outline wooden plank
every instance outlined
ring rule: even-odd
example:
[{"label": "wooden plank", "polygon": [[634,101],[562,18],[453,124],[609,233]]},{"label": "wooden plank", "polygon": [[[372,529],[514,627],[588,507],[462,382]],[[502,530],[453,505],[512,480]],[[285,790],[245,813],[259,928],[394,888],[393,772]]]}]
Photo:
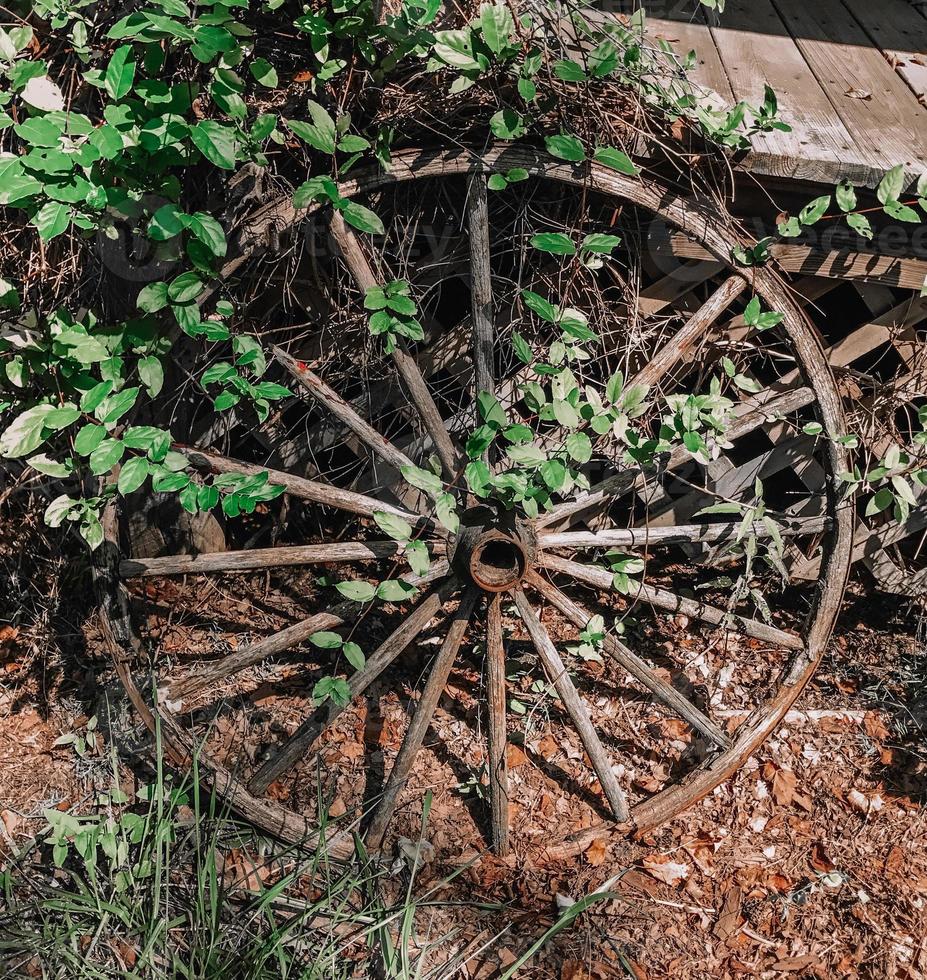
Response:
[{"label": "wooden plank", "polygon": [[638,309],[641,315],[652,316],[662,311],[688,294],[704,282],[725,269],[725,265],[716,261],[706,250],[701,250],[700,255],[682,263],[679,269],[662,277],[641,290],[638,296]]},{"label": "wooden plank", "polygon": [[[870,162],[857,156],[851,136],[782,21],[771,0],[750,0],[749,5],[738,3],[728,4],[717,26],[711,26],[712,37],[719,53],[736,99],[760,106],[763,102],[767,83],[776,92],[781,118],[793,127],[790,133],[774,132],[759,136],[754,142],[755,153],[772,158],[766,171],[785,177],[815,180],[824,180],[835,164],[853,162],[867,168]],[[822,161],[831,165],[822,169]]]},{"label": "wooden plank", "polygon": [[[723,64],[708,26],[701,18],[691,20],[691,10],[686,9],[679,20],[652,17],[647,19],[647,38],[666,40],[683,60],[692,50],[696,55],[695,65],[688,75],[691,81],[718,96],[716,103],[718,107],[731,106],[736,100]],[[668,11],[671,19],[673,11]]]},{"label": "wooden plank", "polygon": [[912,13],[911,4],[902,0],[879,0],[878,4],[867,0],[844,0],[845,5],[922,103],[927,96],[927,65],[915,60],[916,55],[922,58],[927,50],[927,20]]},{"label": "wooden plank", "polygon": [[[858,154],[887,170],[900,163],[913,175],[927,170],[927,112],[904,81],[893,69],[840,0],[774,0],[776,8],[822,88],[827,94],[851,136]],[[850,89],[871,94],[869,99],[847,96]],[[882,4],[872,4],[873,14],[878,16]]]},{"label": "wooden plank", "polygon": [[[831,248],[791,243],[774,243],[769,251],[775,260],[785,271],[811,276],[880,282],[885,285],[920,290],[927,278],[927,260],[902,256],[863,251],[850,247]],[[669,250],[678,257],[692,259],[707,259],[711,254],[681,233],[670,235]]]}]

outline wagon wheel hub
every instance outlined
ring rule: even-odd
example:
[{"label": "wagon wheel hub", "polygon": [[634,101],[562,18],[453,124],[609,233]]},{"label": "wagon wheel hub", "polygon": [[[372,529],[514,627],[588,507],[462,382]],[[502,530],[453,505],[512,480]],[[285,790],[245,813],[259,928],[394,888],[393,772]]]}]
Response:
[{"label": "wagon wheel hub", "polygon": [[489,507],[477,505],[464,513],[461,520],[461,532],[453,547],[452,561],[459,573],[486,592],[501,593],[514,589],[534,567],[537,549],[537,539],[532,525],[508,515],[497,516]]}]

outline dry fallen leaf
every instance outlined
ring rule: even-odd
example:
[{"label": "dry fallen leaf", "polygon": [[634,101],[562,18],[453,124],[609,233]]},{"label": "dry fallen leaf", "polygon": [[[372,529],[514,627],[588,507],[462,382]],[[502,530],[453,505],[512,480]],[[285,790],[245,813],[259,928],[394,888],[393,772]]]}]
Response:
[{"label": "dry fallen leaf", "polygon": [[797,780],[794,771],[787,769],[778,769],[773,777],[772,790],[773,796],[776,802],[782,806],[787,806],[792,802],[795,792]]},{"label": "dry fallen leaf", "polygon": [[655,878],[674,887],[689,877],[691,868],[687,863],[674,861],[669,855],[656,854],[644,856],[642,863],[646,871]]},{"label": "dry fallen leaf", "polygon": [[864,717],[864,728],[868,736],[877,741],[884,741],[889,739],[890,734],[886,726],[880,713],[875,711],[868,711]]},{"label": "dry fallen leaf", "polygon": [[590,974],[584,961],[576,960],[566,960],[561,967],[560,980],[590,980]]},{"label": "dry fallen leaf", "polygon": [[850,98],[869,101],[872,97],[871,92],[862,89],[850,88],[845,93],[846,96]]},{"label": "dry fallen leaf", "polygon": [[599,866],[604,862],[607,850],[606,842],[604,838],[598,838],[591,843],[584,853],[587,863],[594,866]]}]

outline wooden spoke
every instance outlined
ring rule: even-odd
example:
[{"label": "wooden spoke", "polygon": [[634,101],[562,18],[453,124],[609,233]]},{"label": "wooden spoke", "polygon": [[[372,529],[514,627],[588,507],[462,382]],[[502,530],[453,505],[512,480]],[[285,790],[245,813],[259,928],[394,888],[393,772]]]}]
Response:
[{"label": "wooden spoke", "polygon": [[728,278],[690,318],[682,329],[659,349],[647,363],[630,381],[629,385],[643,384],[653,386],[676,366],[694,347],[698,341],[710,328],[724,311],[747,287],[746,279],[736,274]]},{"label": "wooden spoke", "polygon": [[[412,401],[436,449],[448,480],[454,480],[458,464],[458,454],[417,362],[398,344],[392,353],[392,357]],[[382,284],[371,267],[362,246],[354,232],[347,227],[340,212],[335,210],[330,221],[330,231],[341,252],[348,269],[363,292]]]},{"label": "wooden spoke", "polygon": [[[677,595],[671,592],[631,579],[629,597],[643,600],[658,608],[696,618],[717,626],[726,626],[773,645],[796,651],[804,649],[804,643],[800,638],[765,623],[725,611],[719,608]],[[613,575],[609,570],[582,564],[544,552],[540,557],[540,564],[553,571],[569,575],[575,579],[605,590],[611,590]]]},{"label": "wooden spoke", "polygon": [[[318,544],[189,555],[175,555],[153,558],[127,559],[120,562],[119,571],[123,578],[212,573],[230,573],[320,563],[331,563],[372,560],[392,557],[399,553],[400,545],[394,541],[356,541],[327,544]],[[429,543],[432,553],[443,553],[446,544],[442,541]]]},{"label": "wooden spoke", "polygon": [[475,393],[483,392],[495,393],[494,362],[493,354],[494,340],[493,296],[491,276],[488,204],[485,173],[475,172],[469,175],[467,185],[467,210],[471,265],[471,281],[474,373]]},{"label": "wooden spoke", "polygon": [[[711,524],[689,524],[623,529],[613,529],[591,532],[549,532],[538,535],[538,548],[548,550],[563,548],[640,547],[663,545],[701,543],[717,544],[735,540],[743,521],[734,521]],[[814,518],[777,520],[776,524],[782,537],[797,536],[822,532],[829,524],[827,517],[819,516]],[[746,532],[760,538],[770,537],[770,531],[763,521],[755,521]]]},{"label": "wooden spoke", "polygon": [[546,672],[566,708],[581,739],[615,817],[618,822],[625,822],[628,817],[627,799],[612,770],[610,761],[589,716],[588,709],[576,689],[549,635],[523,592],[519,589],[515,594],[516,605]]},{"label": "wooden spoke", "polygon": [[[440,611],[443,604],[458,589],[458,583],[452,578],[438,588],[431,591],[367,659],[363,667],[349,679],[350,702],[362,694],[408,647],[422,632]],[[263,794],[268,786],[306,754],[323,730],[334,722],[348,705],[341,706],[333,704],[318,707],[255,773],[248,784],[249,791],[255,794]]]},{"label": "wooden spoke", "polygon": [[401,518],[414,526],[437,527],[430,518],[393,505],[370,496],[342,489],[323,482],[307,479],[290,474],[193,448],[175,444],[173,448],[184,454],[195,468],[201,471],[215,473],[238,473],[246,475],[256,475],[267,472],[269,484],[284,486],[288,494],[301,499],[372,518],[374,512],[385,512]]},{"label": "wooden spoke", "polygon": [[[208,689],[228,677],[305,641],[314,633],[339,627],[346,622],[356,620],[361,607],[356,601],[346,601],[325,612],[319,613],[226,656],[222,660],[206,665],[194,675],[181,679],[168,688],[168,700],[182,702],[194,695]],[[409,573],[400,577],[406,582],[416,585],[428,584],[445,576],[450,568],[446,560],[441,559],[433,563],[426,576],[419,576]]]},{"label": "wooden spoke", "polygon": [[[727,735],[683,695],[656,674],[650,666],[616,638],[608,633],[602,643],[603,650],[649,691],[660,702],[673,710],[691,726],[721,748],[728,748],[731,743]],[[536,573],[532,572],[525,578],[528,583],[572,622],[578,629],[585,629],[592,615],[559,589]]]},{"label": "wooden spoke", "polygon": [[451,671],[479,594],[478,590],[471,587],[464,595],[453,617],[448,633],[433,665],[423,692],[376,809],[371,819],[366,838],[368,845],[375,850],[379,847],[396,806],[399,794],[405,785]]},{"label": "wooden spoke", "polygon": [[402,467],[414,465],[411,459],[403,453],[389,440],[382,435],[357,413],[354,408],[307,366],[297,361],[276,346],[273,350],[273,356],[312,396],[324,409],[332,414],[356,435],[371,451],[396,470],[401,471]]},{"label": "wooden spoke", "polygon": [[487,611],[486,644],[486,673],[488,716],[488,767],[491,813],[491,840],[495,852],[501,856],[507,855],[509,848],[509,823],[507,755],[505,652],[503,640],[501,609],[502,597],[499,593],[490,596]]}]

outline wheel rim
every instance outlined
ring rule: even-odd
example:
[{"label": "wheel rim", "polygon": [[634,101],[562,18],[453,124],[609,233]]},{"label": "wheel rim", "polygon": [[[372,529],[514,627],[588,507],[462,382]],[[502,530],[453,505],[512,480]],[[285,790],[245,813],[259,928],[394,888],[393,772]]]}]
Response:
[{"label": "wheel rim", "polygon": [[[526,528],[501,528],[475,517],[420,584],[432,589],[418,604],[420,615],[380,661],[390,664],[402,651],[401,641],[452,594],[445,583],[456,581],[462,596],[413,721],[410,749],[394,763],[407,774],[428,724],[481,592],[486,594],[487,698],[490,704],[489,759],[493,833],[498,848],[504,851],[506,838],[504,748],[505,681],[501,629],[503,596],[511,595],[549,676],[567,677],[560,694],[580,730],[587,724],[561,661],[525,593],[536,594],[576,626],[590,615],[545,576],[564,573],[599,588],[606,584],[600,573],[586,576],[556,550],[586,547],[568,527],[580,509],[564,503],[555,513],[568,530],[554,529],[555,520],[543,517]],[[817,595],[808,616],[806,638],[797,647],[774,697],[755,707],[730,740],[703,712],[681,702],[671,704],[719,748],[685,778],[626,810],[625,794],[611,773],[607,754],[594,732],[580,733],[615,818],[638,830],[658,825],[695,802],[732,774],[775,728],[817,667],[838,611],[849,567],[852,516],[848,508],[837,506],[836,475],[847,468],[842,449],[834,438],[844,433],[842,404],[819,342],[782,282],[767,268],[734,271],[716,295],[723,311],[746,282],[768,307],[784,314],[782,324],[824,430],[832,437],[827,445],[826,529]],[[488,154],[403,152],[394,158],[391,174],[369,174],[341,185],[343,197],[354,197],[393,183],[440,176],[495,172],[523,166],[535,177],[594,190],[650,211],[695,238],[727,266],[737,233],[721,214],[678,197],[656,181],[626,177],[596,166],[566,166],[532,150],[494,147]],[[226,769],[207,757],[201,762],[238,809],[270,831],[291,840],[304,837],[311,821],[251,792]],[[147,564],[124,560],[120,570],[125,576],[233,570],[235,556],[218,555],[181,562],[182,569],[156,558]],[[117,583],[115,558],[109,564],[104,612],[108,616],[114,652],[129,643],[126,596]],[[310,617],[280,641],[253,645],[248,656],[263,659],[340,622],[335,612]],[[256,216],[242,235],[243,255],[253,253],[255,231],[271,212],[279,228],[298,219],[287,201],[275,203]],[[331,411],[335,393],[303,366],[281,353],[279,361]],[[374,816],[370,835],[379,843],[405,780],[400,771]],[[325,544],[273,549],[279,565],[323,560]],[[388,559],[396,553],[390,542],[357,542],[338,556]],[[191,754],[192,739],[169,713],[160,712],[166,733],[181,754]],[[310,501],[332,504],[326,490],[286,477],[289,492]],[[191,450],[190,458],[198,468],[211,471],[239,468],[235,462]],[[376,434],[357,428],[363,441],[394,465],[403,465],[391,443],[374,446]],[[356,495],[342,496],[333,506],[369,516],[374,505]],[[632,652],[618,643],[610,655],[627,671],[640,667]],[[144,703],[119,653],[119,673],[141,711]],[[414,367],[400,360],[395,364],[403,380],[414,382]],[[487,371],[479,356],[479,321],[474,342],[476,376]],[[410,522],[428,527],[427,518],[396,508]],[[353,238],[342,227],[342,251],[348,260]],[[649,691],[666,703],[671,694],[654,682]],[[345,836],[331,839],[334,852],[350,848]],[[787,643],[787,635],[773,628],[763,638]],[[659,607],[659,588],[642,596]],[[230,671],[247,658],[226,657]],[[109,540],[118,540],[111,512]],[[231,275],[242,259],[229,263],[224,272]],[[431,439],[448,467],[439,438]],[[613,535],[625,547],[636,540]],[[363,269],[353,274],[364,289]],[[351,685],[356,697],[367,688]],[[263,790],[266,781],[251,779]],[[428,408],[421,413],[428,428]]]}]

